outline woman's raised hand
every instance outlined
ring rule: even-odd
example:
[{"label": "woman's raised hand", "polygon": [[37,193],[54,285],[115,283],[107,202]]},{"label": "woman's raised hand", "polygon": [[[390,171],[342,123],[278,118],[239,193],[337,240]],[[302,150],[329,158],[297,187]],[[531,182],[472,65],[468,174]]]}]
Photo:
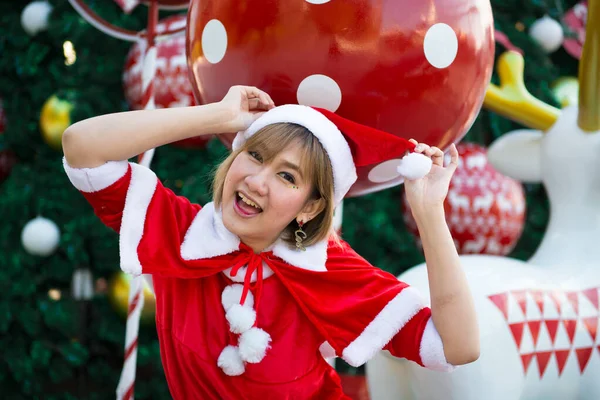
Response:
[{"label": "woman's raised hand", "polygon": [[267,111],[275,107],[274,103],[270,96],[265,92],[255,87],[249,86],[232,86],[226,95],[219,103],[227,112],[231,113],[231,121],[228,125],[232,134],[246,129],[258,118]]}]

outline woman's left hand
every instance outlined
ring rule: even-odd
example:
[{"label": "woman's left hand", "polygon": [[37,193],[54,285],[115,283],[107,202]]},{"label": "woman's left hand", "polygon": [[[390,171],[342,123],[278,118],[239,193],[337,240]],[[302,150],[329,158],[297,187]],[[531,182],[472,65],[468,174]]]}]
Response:
[{"label": "woman's left hand", "polygon": [[418,213],[425,213],[434,207],[442,207],[448,192],[450,181],[458,165],[459,156],[455,145],[451,144],[450,151],[451,161],[445,168],[444,165],[444,154],[438,147],[431,147],[423,143],[419,143],[413,139],[409,140],[416,145],[415,152],[424,154],[432,159],[432,166],[430,171],[425,177],[414,180],[405,180],[404,184],[405,188],[405,192],[413,214]]}]

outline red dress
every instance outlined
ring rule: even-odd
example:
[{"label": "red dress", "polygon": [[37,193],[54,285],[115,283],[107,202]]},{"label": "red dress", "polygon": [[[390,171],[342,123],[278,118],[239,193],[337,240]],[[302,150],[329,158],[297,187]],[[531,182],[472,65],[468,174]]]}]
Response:
[{"label": "red dress", "polygon": [[119,232],[121,269],[132,274],[152,274],[156,299],[156,323],[165,374],[173,399],[345,399],[338,375],[324,358],[337,356],[354,366],[362,365],[382,349],[434,370],[450,371],[455,368],[446,362],[441,340],[431,319],[431,312],[415,289],[398,280],[392,275],[370,265],[344,242],[340,245],[326,241],[308,247],[304,253],[293,250],[280,241],[261,254],[255,254],[224,226],[219,212],[211,202],[202,208],[164,187],[150,169],[124,161],[108,163],[94,169],[74,169],[63,163],[72,183],[89,201],[98,217],[108,226]]}]

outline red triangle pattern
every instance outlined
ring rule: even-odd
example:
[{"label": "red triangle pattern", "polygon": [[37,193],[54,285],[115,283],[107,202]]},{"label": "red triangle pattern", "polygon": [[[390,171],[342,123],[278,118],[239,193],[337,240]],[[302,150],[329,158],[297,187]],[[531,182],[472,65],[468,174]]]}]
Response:
[{"label": "red triangle pattern", "polygon": [[541,314],[543,315],[544,309],[544,295],[543,291],[537,290],[531,290],[530,293],[532,296],[539,309]]},{"label": "red triangle pattern", "polygon": [[510,293],[515,297],[515,298],[525,317],[526,317],[526,290],[520,290],[518,291],[514,291]]},{"label": "red triangle pattern", "polygon": [[582,323],[583,321],[584,325],[590,334],[593,340],[595,341],[596,339],[598,326],[599,318],[597,317],[590,317],[586,318],[582,318]]},{"label": "red triangle pattern", "polygon": [[566,330],[570,340],[571,346],[573,343],[577,322],[576,320],[563,320],[562,322]]},{"label": "red triangle pattern", "polygon": [[517,349],[519,349],[521,345],[522,335],[523,334],[524,322],[520,322],[520,323],[509,324],[512,334],[517,346]]},{"label": "red triangle pattern", "polygon": [[537,346],[537,343],[539,335],[540,329],[541,321],[528,321],[527,323],[528,325],[533,338],[534,346]]},{"label": "red triangle pattern", "polygon": [[598,288],[592,288],[585,290],[582,292],[585,296],[585,297],[589,299],[596,309],[596,310],[600,311],[599,301],[598,292]]},{"label": "red triangle pattern", "polygon": [[566,295],[567,298],[571,304],[577,316],[578,314],[579,316],[579,307],[578,296],[578,292],[567,292]]},{"label": "red triangle pattern", "polygon": [[545,352],[540,352],[536,353],[537,359],[538,368],[540,373],[540,378],[542,378],[545,372],[547,366],[549,362],[551,356],[553,352],[551,351],[543,351]]},{"label": "red triangle pattern", "polygon": [[559,350],[555,351],[555,356],[557,363],[558,367],[559,377],[560,377],[562,373],[570,352],[569,348],[566,350]]},{"label": "red triangle pattern", "polygon": [[561,310],[561,304],[560,295],[559,297],[560,292],[558,291],[550,291],[549,294],[551,299],[555,305],[560,316]]},{"label": "red triangle pattern", "polygon": [[531,363],[531,361],[534,355],[534,353],[529,353],[531,354],[522,354],[521,357],[525,374],[528,372],[528,369]]},{"label": "red triangle pattern", "polygon": [[553,344],[554,346],[558,328],[558,324],[559,320],[545,320],[544,322],[545,324]]},{"label": "red triangle pattern", "polygon": [[508,296],[505,292],[500,294],[490,295],[489,298],[493,303],[497,306],[504,316],[507,321],[508,319]]},{"label": "red triangle pattern", "polygon": [[587,348],[575,349],[580,367],[580,371],[582,374],[589,361],[593,349],[594,348],[591,347]]}]

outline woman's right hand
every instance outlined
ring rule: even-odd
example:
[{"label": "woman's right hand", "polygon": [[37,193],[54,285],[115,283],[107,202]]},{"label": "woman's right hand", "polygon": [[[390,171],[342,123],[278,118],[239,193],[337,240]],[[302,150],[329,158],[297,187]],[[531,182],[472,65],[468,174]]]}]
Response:
[{"label": "woman's right hand", "polygon": [[275,107],[274,103],[270,96],[265,92],[255,87],[247,86],[232,86],[224,98],[219,103],[223,108],[229,112],[232,117],[228,125],[228,129],[231,133],[235,133],[246,130],[252,123],[267,111]]}]

